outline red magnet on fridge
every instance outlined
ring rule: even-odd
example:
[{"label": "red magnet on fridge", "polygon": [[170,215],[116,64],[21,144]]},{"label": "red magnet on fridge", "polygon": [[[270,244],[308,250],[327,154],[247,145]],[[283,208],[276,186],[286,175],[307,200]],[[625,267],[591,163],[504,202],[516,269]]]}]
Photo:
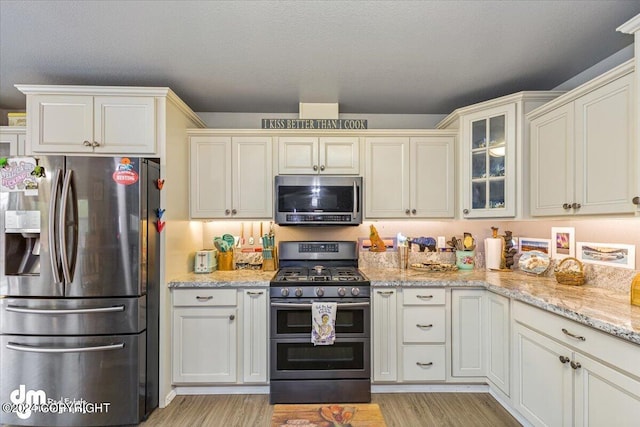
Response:
[{"label": "red magnet on fridge", "polygon": [[157,220],[156,222],[155,220],[155,225],[158,232],[158,233],[162,232],[166,224],[166,222],[165,221]]},{"label": "red magnet on fridge", "polygon": [[165,180],[163,179],[157,179],[156,181],[156,185],[159,190],[162,190]]}]

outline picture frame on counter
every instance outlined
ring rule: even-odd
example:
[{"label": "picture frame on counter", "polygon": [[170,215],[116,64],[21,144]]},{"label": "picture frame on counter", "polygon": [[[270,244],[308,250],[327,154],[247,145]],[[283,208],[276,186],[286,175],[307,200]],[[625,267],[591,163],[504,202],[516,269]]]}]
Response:
[{"label": "picture frame on counter", "polygon": [[549,239],[532,238],[526,237],[520,237],[518,243],[518,252],[522,253],[532,251],[539,251],[548,255],[550,255],[551,251],[551,240]]},{"label": "picture frame on counter", "polygon": [[635,245],[603,243],[581,242],[577,242],[577,257],[581,262],[601,265],[631,269],[635,269]]},{"label": "picture frame on counter", "polygon": [[551,259],[563,259],[569,257],[576,257],[575,234],[575,227],[551,227]]}]

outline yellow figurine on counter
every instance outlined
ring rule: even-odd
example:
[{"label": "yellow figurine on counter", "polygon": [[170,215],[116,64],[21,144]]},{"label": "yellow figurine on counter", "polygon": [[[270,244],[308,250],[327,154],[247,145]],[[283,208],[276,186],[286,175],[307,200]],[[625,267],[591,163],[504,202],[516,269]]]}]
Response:
[{"label": "yellow figurine on counter", "polygon": [[370,227],[370,236],[371,246],[369,250],[369,251],[376,252],[382,252],[386,251],[386,246],[384,242],[380,237],[376,229],[372,224]]}]

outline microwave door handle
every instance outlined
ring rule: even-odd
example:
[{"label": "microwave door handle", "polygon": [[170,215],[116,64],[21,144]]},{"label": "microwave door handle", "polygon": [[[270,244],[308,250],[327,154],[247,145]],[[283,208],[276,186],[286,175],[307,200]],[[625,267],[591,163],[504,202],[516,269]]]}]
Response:
[{"label": "microwave door handle", "polygon": [[62,283],[62,278],[59,269],[59,247],[57,244],[56,221],[56,214],[58,210],[59,193],[61,182],[61,169],[57,169],[53,175],[51,197],[49,207],[49,216],[48,220],[49,236],[49,243],[50,259],[53,276],[55,283]]},{"label": "microwave door handle", "polygon": [[358,188],[357,183],[354,179],[353,184],[353,208],[352,217],[354,220],[357,216],[358,204],[358,197],[357,192]]}]

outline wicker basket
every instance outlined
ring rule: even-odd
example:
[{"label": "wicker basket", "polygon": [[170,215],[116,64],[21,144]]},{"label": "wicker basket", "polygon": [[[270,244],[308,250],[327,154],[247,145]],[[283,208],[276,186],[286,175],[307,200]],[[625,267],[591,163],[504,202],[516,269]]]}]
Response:
[{"label": "wicker basket", "polygon": [[[554,271],[557,282],[561,284],[568,285],[579,286],[584,284],[585,278],[583,271],[583,265],[577,258],[569,257],[562,260],[555,269]],[[570,269],[570,263],[577,264],[579,271],[575,271],[575,269]]]}]

